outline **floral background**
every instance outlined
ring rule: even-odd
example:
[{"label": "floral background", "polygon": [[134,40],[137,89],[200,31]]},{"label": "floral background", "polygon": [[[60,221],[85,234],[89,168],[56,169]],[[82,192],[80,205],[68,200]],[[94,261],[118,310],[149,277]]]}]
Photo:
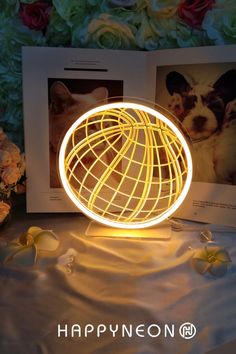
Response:
[{"label": "floral background", "polygon": [[22,82],[21,65],[21,46],[49,46],[80,47],[140,50],[156,50],[170,48],[230,44],[236,44],[236,0],[230,0],[90,0],[50,0],[46,1],[24,0],[5,0],[1,2],[0,25],[0,124],[16,143],[22,148],[23,144]]}]

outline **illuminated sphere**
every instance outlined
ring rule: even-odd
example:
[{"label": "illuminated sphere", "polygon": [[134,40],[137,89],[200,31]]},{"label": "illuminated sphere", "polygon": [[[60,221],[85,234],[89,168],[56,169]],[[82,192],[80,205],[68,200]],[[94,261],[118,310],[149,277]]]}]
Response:
[{"label": "illuminated sphere", "polygon": [[67,194],[77,207],[87,216],[101,223],[114,227],[130,229],[149,227],[159,223],[171,215],[183,201],[190,186],[192,175],[192,163],[190,151],[183,135],[177,126],[164,115],[155,109],[137,103],[117,102],[99,106],[90,110],[77,119],[66,133],[62,142],[59,155],[59,168],[62,184]]}]

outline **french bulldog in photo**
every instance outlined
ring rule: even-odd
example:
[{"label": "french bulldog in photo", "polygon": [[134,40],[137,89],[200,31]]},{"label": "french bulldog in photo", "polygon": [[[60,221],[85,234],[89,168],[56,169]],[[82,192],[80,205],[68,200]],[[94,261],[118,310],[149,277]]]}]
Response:
[{"label": "french bulldog in photo", "polygon": [[235,158],[236,146],[235,135],[236,131],[235,114],[236,84],[236,70],[231,69],[221,75],[214,83],[198,84],[194,83],[179,72],[175,71],[169,72],[166,77],[166,87],[171,97],[169,102],[168,109],[176,116],[188,133],[192,141],[192,150],[193,160],[195,164],[193,180],[201,182],[229,184],[236,184],[236,167]]}]

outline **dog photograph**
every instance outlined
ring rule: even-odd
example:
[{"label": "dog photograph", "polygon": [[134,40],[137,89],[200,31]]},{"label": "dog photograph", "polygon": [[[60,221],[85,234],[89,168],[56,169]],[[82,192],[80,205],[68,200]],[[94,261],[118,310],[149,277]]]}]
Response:
[{"label": "dog photograph", "polygon": [[[79,79],[68,79],[48,78],[48,99],[49,121],[49,147],[50,179],[50,188],[61,188],[61,184],[58,171],[58,156],[61,142],[65,133],[74,122],[85,112],[99,104],[105,104],[112,101],[117,100],[117,97],[123,96],[123,81],[119,80],[101,80]],[[90,156],[87,154],[83,162],[85,166],[91,164],[94,157],[94,154]],[[104,154],[105,164],[111,162],[114,157],[110,151],[109,154]],[[97,150],[105,149],[104,143],[97,146]],[[97,166],[98,171],[93,171],[93,175],[99,173],[99,166]],[[96,129],[96,125],[92,124],[91,129]],[[95,181],[91,181],[87,183],[92,183]],[[82,140],[85,137],[81,136]]]},{"label": "dog photograph", "polygon": [[200,182],[232,185],[236,185],[236,88],[236,63],[206,63],[202,64],[193,64],[157,67],[156,76],[156,102],[168,110],[178,121],[191,142],[190,144],[193,160],[194,169],[193,174],[193,181]]}]

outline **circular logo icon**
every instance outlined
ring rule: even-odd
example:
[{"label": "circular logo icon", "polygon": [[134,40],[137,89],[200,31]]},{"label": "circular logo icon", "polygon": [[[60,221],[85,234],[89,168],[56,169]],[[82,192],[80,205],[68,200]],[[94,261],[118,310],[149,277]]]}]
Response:
[{"label": "circular logo icon", "polygon": [[179,333],[182,338],[187,339],[192,339],[196,334],[196,328],[192,323],[186,322],[187,323],[183,323],[179,328]]}]

